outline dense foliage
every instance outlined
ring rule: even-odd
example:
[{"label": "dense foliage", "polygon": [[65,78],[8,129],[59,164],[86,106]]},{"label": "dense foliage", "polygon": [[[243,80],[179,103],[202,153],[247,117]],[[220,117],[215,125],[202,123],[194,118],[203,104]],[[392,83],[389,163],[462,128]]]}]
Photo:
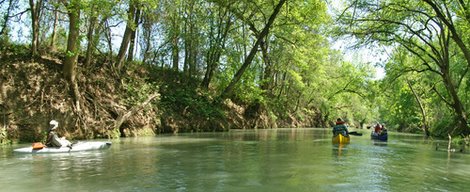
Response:
[{"label": "dense foliage", "polygon": [[[125,128],[137,124],[126,122],[141,109],[151,110],[152,119],[160,119],[160,123],[148,125],[158,132],[225,130],[229,128],[310,127],[327,127],[337,117],[345,118],[353,126],[365,126],[376,121],[386,122],[388,127],[406,131],[422,131],[428,134],[470,134],[467,119],[468,98],[467,73],[470,62],[468,37],[470,16],[467,1],[363,1],[328,2],[317,0],[136,0],[110,0],[84,1],[74,0],[32,1],[4,0],[0,2],[0,47],[3,58],[11,58],[16,46],[27,45],[31,61],[40,62],[45,57],[59,58],[62,77],[66,84],[67,105],[70,116],[82,119],[71,129],[86,130],[88,121],[107,122],[101,124],[106,131],[96,131],[107,136],[125,135]],[[331,38],[345,37],[361,46],[387,46],[390,55],[388,60],[378,62],[385,67],[387,76],[383,79],[375,80],[372,63],[344,61],[342,53],[332,48]],[[13,116],[21,114],[7,110],[12,108],[7,90],[0,98],[1,113]],[[109,105],[96,104],[101,94],[95,93],[90,98],[89,87],[107,92]],[[85,76],[92,79],[104,74],[112,83],[103,81],[100,85],[79,78]],[[8,133],[9,125],[22,123],[4,116],[2,131]],[[101,110],[110,118],[105,120],[90,113]],[[17,61],[4,59],[1,66],[5,68]],[[157,101],[152,101],[156,91],[160,94]],[[145,109],[144,103],[153,107]],[[142,122],[158,122],[148,119]],[[108,123],[111,119],[119,123]],[[4,86],[10,81],[2,81]]]},{"label": "dense foliage", "polygon": [[468,70],[470,66],[470,45],[468,36],[470,20],[469,1],[451,1],[435,0],[413,1],[408,0],[386,1],[367,1],[356,0],[347,2],[345,10],[338,16],[340,33],[351,35],[358,40],[358,44],[365,45],[377,44],[387,46],[390,51],[390,58],[385,66],[387,76],[382,82],[382,89],[386,97],[383,103],[387,110],[383,115],[384,119],[396,126],[401,130],[422,130],[428,135],[432,134],[443,135],[454,135],[461,134],[465,136],[470,135],[470,129],[468,123],[468,109],[470,104],[468,100]]}]

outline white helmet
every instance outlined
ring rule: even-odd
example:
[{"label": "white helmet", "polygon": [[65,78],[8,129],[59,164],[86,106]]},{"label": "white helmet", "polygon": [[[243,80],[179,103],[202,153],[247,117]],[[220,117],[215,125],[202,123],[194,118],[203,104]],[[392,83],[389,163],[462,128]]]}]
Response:
[{"label": "white helmet", "polygon": [[55,130],[58,126],[58,122],[56,120],[52,120],[48,123],[52,126],[48,129],[51,130]]}]

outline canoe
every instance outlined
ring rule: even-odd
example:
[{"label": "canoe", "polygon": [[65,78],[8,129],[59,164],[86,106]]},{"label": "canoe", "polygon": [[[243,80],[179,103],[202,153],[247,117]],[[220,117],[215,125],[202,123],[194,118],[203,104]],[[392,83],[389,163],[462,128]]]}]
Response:
[{"label": "canoe", "polygon": [[350,137],[348,136],[344,136],[341,134],[337,134],[339,135],[333,136],[332,141],[333,144],[346,144],[350,142]]},{"label": "canoe", "polygon": [[383,141],[387,141],[388,139],[388,134],[387,132],[383,132],[379,134],[378,134],[373,131],[371,133],[371,139]]},{"label": "canoe", "polygon": [[33,149],[33,146],[15,149],[14,148],[14,152],[19,153],[63,153],[76,152],[83,151],[96,150],[109,148],[111,146],[111,142],[95,142],[97,141],[92,142],[88,141],[90,142],[80,142],[73,144],[71,148],[67,147],[47,147],[40,149]]}]

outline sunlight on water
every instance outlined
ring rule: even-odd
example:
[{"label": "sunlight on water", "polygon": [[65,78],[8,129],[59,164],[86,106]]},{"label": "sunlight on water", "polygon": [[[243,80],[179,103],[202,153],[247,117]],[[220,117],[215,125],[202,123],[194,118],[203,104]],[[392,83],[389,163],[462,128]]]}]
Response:
[{"label": "sunlight on water", "polygon": [[433,142],[425,140],[418,135],[391,133],[388,142],[371,141],[367,130],[356,130],[365,136],[352,136],[350,145],[331,145],[331,132],[327,129],[274,129],[272,130],[239,130],[223,133],[199,133],[139,138],[129,138],[113,141],[112,147],[105,150],[75,153],[39,155],[23,154],[15,154],[11,151],[21,145],[1,149],[0,158],[0,179],[1,191],[150,191],[284,191],[463,191],[470,180],[470,154],[435,151]]}]

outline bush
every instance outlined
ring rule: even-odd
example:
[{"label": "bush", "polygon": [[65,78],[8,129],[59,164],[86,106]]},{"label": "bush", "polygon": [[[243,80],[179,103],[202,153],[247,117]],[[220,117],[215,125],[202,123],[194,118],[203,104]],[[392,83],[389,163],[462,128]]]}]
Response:
[{"label": "bush", "polygon": [[455,122],[454,120],[453,122],[453,118],[442,118],[434,124],[436,125],[432,127],[431,126],[430,131],[433,136],[442,137],[447,137],[447,135],[452,128],[456,126],[457,126]]},{"label": "bush", "polygon": [[210,98],[209,96],[197,91],[194,87],[181,85],[177,86],[171,86],[169,85],[162,91],[161,108],[165,110],[171,110],[179,112],[182,116],[186,116],[190,118],[200,118],[204,119],[211,118],[219,118],[223,117],[223,112],[220,106],[215,104]]}]

